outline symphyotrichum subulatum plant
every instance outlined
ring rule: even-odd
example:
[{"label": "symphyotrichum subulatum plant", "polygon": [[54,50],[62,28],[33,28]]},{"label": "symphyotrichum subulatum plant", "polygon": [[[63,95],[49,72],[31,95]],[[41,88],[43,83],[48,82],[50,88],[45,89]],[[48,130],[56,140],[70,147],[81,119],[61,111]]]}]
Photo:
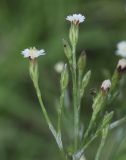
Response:
[{"label": "symphyotrichum subulatum plant", "polygon": [[[119,42],[118,47],[117,54],[123,56],[123,59],[120,59],[116,67],[111,79],[104,80],[101,84],[98,90],[95,94],[93,98],[92,111],[92,115],[88,127],[83,130],[81,126],[85,124],[80,120],[80,115],[81,101],[85,93],[85,89],[89,83],[91,76],[91,72],[90,70],[85,73],[84,72],[86,64],[86,53],[81,53],[78,59],[76,57],[76,51],[79,35],[79,27],[80,23],[84,22],[85,18],[82,14],[74,14],[66,17],[66,21],[67,19],[70,23],[69,38],[69,42],[63,39],[63,44],[64,50],[68,63],[64,64],[65,63],[61,62],[55,65],[57,72],[61,73],[60,86],[61,92],[59,105],[58,110],[58,114],[57,125],[53,124],[48,114],[44,105],[41,93],[39,86],[39,75],[37,57],[45,54],[45,50],[38,50],[35,48],[25,49],[22,53],[24,56],[29,58],[30,65],[29,68],[30,76],[33,82],[38,99],[44,116],[50,130],[56,142],[61,153],[61,158],[65,160],[86,160],[85,151],[89,146],[97,137],[101,137],[100,143],[97,149],[96,155],[93,160],[102,160],[101,156],[101,152],[106,140],[107,135],[110,130],[116,127],[126,120],[126,117],[123,118],[114,122],[111,122],[113,117],[114,111],[107,112],[107,107],[118,95],[119,82],[123,77],[126,70],[126,42]],[[73,123],[70,125],[74,127],[73,128],[71,132],[74,135],[71,135],[72,139],[70,146],[65,145],[65,142],[63,142],[62,129],[62,118],[64,107],[65,98],[66,90],[69,91],[68,85],[71,78],[72,82],[72,92],[71,90],[72,95],[71,104],[73,111]],[[101,113],[102,115],[100,121],[96,121]]]}]

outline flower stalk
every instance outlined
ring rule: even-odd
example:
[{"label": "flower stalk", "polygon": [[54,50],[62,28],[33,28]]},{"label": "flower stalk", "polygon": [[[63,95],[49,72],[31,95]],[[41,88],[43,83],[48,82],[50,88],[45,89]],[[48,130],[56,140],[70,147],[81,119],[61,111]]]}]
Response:
[{"label": "flower stalk", "polygon": [[29,68],[30,76],[33,82],[36,92],[41,108],[44,116],[49,128],[53,135],[57,143],[60,150],[61,151],[63,152],[63,146],[61,138],[60,134],[59,136],[55,129],[48,115],[43,102],[42,98],[41,93],[38,82],[39,75],[38,70],[38,64],[36,60],[34,59],[35,60],[30,60],[30,66]]}]

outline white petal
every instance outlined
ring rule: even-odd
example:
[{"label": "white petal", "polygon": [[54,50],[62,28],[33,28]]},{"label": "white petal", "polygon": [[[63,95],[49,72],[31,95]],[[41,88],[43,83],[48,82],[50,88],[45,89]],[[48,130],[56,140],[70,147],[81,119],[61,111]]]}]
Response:
[{"label": "white petal", "polygon": [[45,50],[44,49],[38,50],[34,47],[33,48],[27,49],[26,48],[23,52],[22,50],[22,54],[23,54],[25,58],[28,57],[30,57],[32,59],[39,57],[41,55],[45,55]]},{"label": "white petal", "polygon": [[22,53],[24,56],[25,57],[29,57],[29,49],[24,49],[26,50],[22,51]]},{"label": "white petal", "polygon": [[76,24],[76,22],[82,23],[85,19],[85,17],[83,15],[79,14],[75,14],[67,16],[66,20],[67,20]]}]

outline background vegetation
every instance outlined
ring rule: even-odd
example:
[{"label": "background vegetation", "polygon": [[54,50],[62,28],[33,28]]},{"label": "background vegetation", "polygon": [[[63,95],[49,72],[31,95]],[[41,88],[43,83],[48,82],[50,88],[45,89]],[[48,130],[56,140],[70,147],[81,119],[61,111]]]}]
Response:
[{"label": "background vegetation", "polygon": [[[26,0],[0,0],[0,69],[1,67],[0,74],[0,159],[3,160],[52,160],[61,159],[56,145],[41,114],[41,110],[35,94],[33,86],[28,74],[28,60],[25,60],[20,53],[22,50],[31,46],[35,46],[38,48],[44,48],[48,54],[39,59],[40,80],[40,84],[44,100],[46,107],[50,114],[51,117],[55,122],[56,118],[56,103],[58,99],[59,92],[59,80],[60,76],[53,69],[56,62],[63,60],[66,61],[63,51],[62,42],[62,38],[68,39],[68,34],[69,24],[65,21],[65,17],[69,14],[74,13],[81,13],[86,16],[86,20],[80,27],[80,37],[78,47],[78,56],[82,50],[86,50],[87,56],[87,69],[90,68],[93,74],[89,88],[87,90],[87,94],[84,98],[84,101],[82,107],[82,120],[87,124],[91,115],[91,107],[92,97],[89,91],[92,88],[97,88],[104,79],[112,74],[119,58],[115,56],[116,44],[121,40],[126,40],[126,2],[123,0]],[[126,160],[126,128],[125,124],[114,130],[110,133],[102,156],[102,160]],[[125,86],[122,90],[118,99],[108,108],[115,111],[114,120],[118,119],[126,115],[126,103],[125,99],[126,91]],[[88,159],[93,159],[95,151],[96,145],[94,142],[87,153]]]}]

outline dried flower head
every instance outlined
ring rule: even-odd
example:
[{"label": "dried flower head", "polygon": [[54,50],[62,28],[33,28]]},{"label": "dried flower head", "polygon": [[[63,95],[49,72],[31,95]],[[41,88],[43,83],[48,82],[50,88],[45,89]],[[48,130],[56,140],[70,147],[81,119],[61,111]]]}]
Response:
[{"label": "dried flower head", "polygon": [[116,54],[125,58],[126,58],[126,41],[122,41],[117,44],[117,49]]},{"label": "dried flower head", "polygon": [[107,92],[108,92],[111,86],[111,82],[108,78],[108,80],[104,80],[101,86],[102,91]]},{"label": "dried flower head", "polygon": [[42,55],[45,55],[45,50],[44,49],[38,50],[34,47],[33,48],[27,49],[24,50],[24,52],[23,50],[21,54],[25,57],[23,58],[29,58],[33,60],[34,59]]},{"label": "dried flower head", "polygon": [[54,68],[57,73],[61,73],[64,67],[64,63],[62,62],[57,62],[54,67]]},{"label": "dried flower head", "polygon": [[66,20],[67,20],[76,25],[83,22],[85,19],[85,17],[83,15],[79,14],[75,14],[67,16]]},{"label": "dried flower head", "polygon": [[124,59],[120,59],[117,65],[117,70],[122,73],[123,72],[125,72],[126,70],[126,59],[122,58]]}]

